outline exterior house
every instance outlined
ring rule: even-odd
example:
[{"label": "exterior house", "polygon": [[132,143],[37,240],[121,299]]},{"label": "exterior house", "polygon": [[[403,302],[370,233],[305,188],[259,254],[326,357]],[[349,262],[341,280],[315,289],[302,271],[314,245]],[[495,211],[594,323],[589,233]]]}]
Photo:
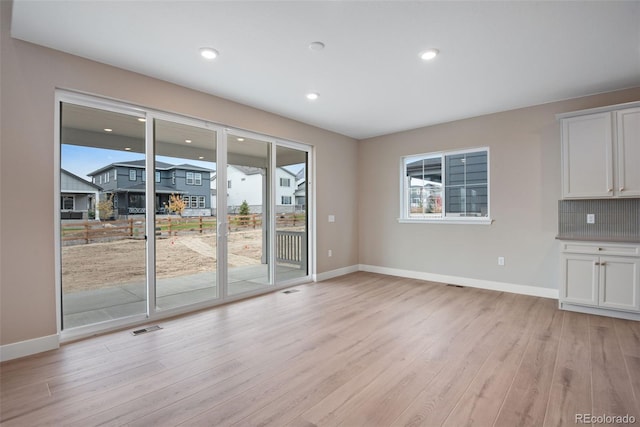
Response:
[{"label": "exterior house", "polygon": [[[210,188],[210,177],[213,170],[189,164],[174,165],[163,162],[156,162],[155,175],[155,191],[156,195],[155,206],[156,212],[160,214],[170,213],[166,209],[171,194],[180,195],[185,202],[185,209],[181,215],[186,216],[212,216]],[[140,159],[135,161],[112,163],[88,174],[93,179],[93,184],[102,187],[101,199],[113,196],[114,214],[118,217],[125,217],[129,215],[145,214],[146,210],[145,199],[145,161]]]},{"label": "exterior house", "polygon": [[296,175],[296,188],[294,192],[296,210],[304,210],[306,207],[306,168],[302,168]]},{"label": "exterior house", "polygon": [[90,211],[97,215],[95,208],[99,195],[102,190],[101,187],[78,176],[66,170],[61,169],[60,180],[60,199],[61,220],[84,220],[91,219]]},{"label": "exterior house", "polygon": [[[263,213],[263,195],[266,191],[265,169],[256,167],[247,166],[229,165],[227,169],[227,204],[229,213],[236,213],[245,200],[249,206],[251,213]],[[276,213],[294,212],[297,204],[295,193],[297,189],[297,175],[285,168],[279,167],[276,171]],[[217,192],[217,180],[215,175],[212,180],[211,194],[214,206]]]}]

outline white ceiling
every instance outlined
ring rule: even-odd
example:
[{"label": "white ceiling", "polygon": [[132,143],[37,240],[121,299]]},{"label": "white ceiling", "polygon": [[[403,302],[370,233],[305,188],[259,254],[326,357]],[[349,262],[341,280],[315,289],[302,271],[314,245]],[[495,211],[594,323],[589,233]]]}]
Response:
[{"label": "white ceiling", "polygon": [[[485,114],[640,85],[640,1],[503,2],[313,1],[100,1],[14,0],[12,30],[13,37],[127,69],[226,98],[359,139]],[[198,49],[205,46],[216,48],[221,55],[211,62],[200,58]],[[417,54],[434,46],[442,53],[432,62],[423,62]],[[308,48],[309,43],[321,40],[327,47],[319,52]],[[320,98],[312,103],[304,97],[308,91],[319,92]]]}]

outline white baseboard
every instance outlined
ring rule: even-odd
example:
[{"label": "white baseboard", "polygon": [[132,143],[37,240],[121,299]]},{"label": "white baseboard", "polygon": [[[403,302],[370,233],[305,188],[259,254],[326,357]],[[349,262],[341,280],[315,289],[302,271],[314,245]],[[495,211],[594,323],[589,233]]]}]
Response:
[{"label": "white baseboard", "polygon": [[359,271],[359,265],[353,265],[351,266],[345,267],[313,275],[312,278],[314,282],[316,282],[330,279]]},{"label": "white baseboard", "polygon": [[59,348],[59,338],[58,333],[54,335],[51,335],[0,346],[0,362],[2,362],[43,352]]},{"label": "white baseboard", "polygon": [[559,293],[557,289],[507,283],[462,277],[436,274],[431,273],[414,271],[360,264],[358,270],[369,272],[409,278],[444,283],[478,288],[540,297],[555,299],[559,299]]}]

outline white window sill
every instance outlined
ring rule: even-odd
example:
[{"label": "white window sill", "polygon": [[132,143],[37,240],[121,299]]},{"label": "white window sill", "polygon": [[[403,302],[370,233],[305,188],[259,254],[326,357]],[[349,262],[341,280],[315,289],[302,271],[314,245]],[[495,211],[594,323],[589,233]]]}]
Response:
[{"label": "white window sill", "polygon": [[415,218],[411,219],[403,218],[398,218],[398,223],[414,224],[422,223],[439,224],[461,224],[486,225],[490,225],[494,222],[492,219],[487,217],[475,218],[464,217],[462,218]]}]

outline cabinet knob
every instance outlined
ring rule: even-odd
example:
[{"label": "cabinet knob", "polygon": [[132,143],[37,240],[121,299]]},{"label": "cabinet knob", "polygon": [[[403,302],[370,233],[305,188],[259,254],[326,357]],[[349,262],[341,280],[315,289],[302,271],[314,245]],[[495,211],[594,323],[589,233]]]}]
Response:
[{"label": "cabinet knob", "polygon": [[604,266],[606,265],[606,262],[603,262],[599,263],[599,265]]},{"label": "cabinet knob", "polygon": [[622,191],[620,192],[624,191],[624,187],[620,187],[619,191]]},{"label": "cabinet knob", "polygon": [[613,188],[608,188],[608,192],[612,192],[613,190]]},{"label": "cabinet knob", "polygon": [[598,266],[601,264],[598,262],[594,262],[594,265]]}]

